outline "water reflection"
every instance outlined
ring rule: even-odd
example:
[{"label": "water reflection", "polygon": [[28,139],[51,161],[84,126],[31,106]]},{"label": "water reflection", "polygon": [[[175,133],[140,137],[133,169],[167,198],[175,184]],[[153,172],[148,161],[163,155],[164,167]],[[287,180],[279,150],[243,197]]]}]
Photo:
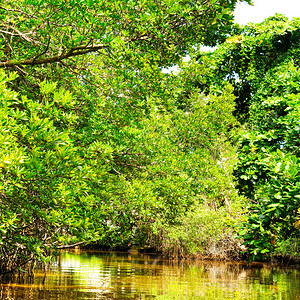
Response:
[{"label": "water reflection", "polygon": [[205,262],[201,261],[189,263],[164,260],[156,256],[137,254],[111,253],[70,253],[64,252],[47,273],[45,281],[43,272],[36,272],[34,284],[1,284],[0,289],[0,299],[58,299],[63,300],[68,299],[300,299],[300,272],[295,268],[282,268],[271,266],[267,264],[256,264],[250,265],[234,263]]}]

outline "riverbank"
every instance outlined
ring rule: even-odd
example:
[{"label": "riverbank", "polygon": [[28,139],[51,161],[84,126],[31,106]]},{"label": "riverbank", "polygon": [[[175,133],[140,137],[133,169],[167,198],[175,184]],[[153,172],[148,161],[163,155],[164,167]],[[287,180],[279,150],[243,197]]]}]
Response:
[{"label": "riverbank", "polygon": [[194,261],[215,261],[224,262],[241,263],[245,263],[248,265],[257,265],[266,263],[270,263],[271,265],[286,266],[292,266],[296,268],[300,269],[300,257],[284,256],[276,255],[278,256],[272,256],[269,260],[261,261],[249,261],[249,255],[245,254],[247,253],[241,249],[238,252],[225,255],[221,255],[205,253],[195,253],[180,257],[176,256],[169,256],[162,253],[162,252],[150,247],[113,247],[115,248],[101,246],[97,245],[88,245],[84,246],[78,247],[72,249],[68,249],[68,251],[77,253],[84,252],[90,252],[117,253],[126,253],[134,255],[142,254],[149,255],[160,256],[165,258],[165,259],[184,262],[185,261],[193,262]]}]

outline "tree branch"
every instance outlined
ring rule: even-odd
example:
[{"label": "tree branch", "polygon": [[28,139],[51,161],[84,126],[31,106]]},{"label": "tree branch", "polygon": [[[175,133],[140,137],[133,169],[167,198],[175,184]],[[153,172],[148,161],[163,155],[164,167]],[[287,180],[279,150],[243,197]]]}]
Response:
[{"label": "tree branch", "polygon": [[82,242],[74,243],[76,244],[66,245],[62,245],[57,247],[58,249],[62,249],[73,248],[74,247],[85,243],[83,240]]},{"label": "tree branch", "polygon": [[40,56],[38,55],[33,58],[17,61],[4,61],[0,62],[0,67],[9,67],[27,65],[39,65],[58,62],[71,57],[82,55],[100,50],[105,48],[109,46],[104,44],[98,44],[100,45],[85,46],[81,46],[75,47],[64,53],[60,55],[45,58],[37,59],[36,58]]},{"label": "tree branch", "polygon": [[50,43],[51,37],[49,36],[48,42],[45,50],[41,53],[36,56],[33,60],[34,63],[36,61],[38,57],[40,57],[45,54],[46,54],[47,50],[48,51]]}]

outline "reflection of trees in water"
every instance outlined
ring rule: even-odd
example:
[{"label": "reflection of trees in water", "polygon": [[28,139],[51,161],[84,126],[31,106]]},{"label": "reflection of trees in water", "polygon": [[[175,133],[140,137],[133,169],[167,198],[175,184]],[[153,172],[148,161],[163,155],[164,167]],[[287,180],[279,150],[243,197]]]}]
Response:
[{"label": "reflection of trees in water", "polygon": [[[73,289],[63,289],[59,290],[49,289],[49,287],[39,288],[34,287],[26,288],[22,288],[16,289],[15,287],[11,287],[7,288],[1,287],[0,290],[0,299],[3,300],[51,300],[58,300],[93,299],[103,299],[103,295],[106,293],[101,292],[87,291],[87,292],[79,290]],[[107,299],[107,297],[104,298]]]},{"label": "reflection of trees in water", "polygon": [[105,299],[125,299],[129,297],[133,299],[141,299],[145,296],[180,295],[203,297],[218,299],[229,297],[236,300],[237,294],[242,295],[254,294],[261,297],[273,295],[279,295],[283,298],[288,295],[292,295],[294,299],[299,298],[299,272],[295,270],[278,268],[265,264],[253,264],[249,265],[241,263],[188,261],[190,262],[163,260],[162,258],[148,255],[111,253],[105,254],[91,254],[83,253],[79,255],[65,253],[61,256],[61,260],[54,264],[48,273],[44,286],[42,283],[44,272],[36,273],[34,285],[27,284],[16,286],[12,285],[2,286],[0,292],[0,299],[12,299],[16,300],[23,299],[58,299],[62,300],[69,299],[103,299],[105,294]]}]

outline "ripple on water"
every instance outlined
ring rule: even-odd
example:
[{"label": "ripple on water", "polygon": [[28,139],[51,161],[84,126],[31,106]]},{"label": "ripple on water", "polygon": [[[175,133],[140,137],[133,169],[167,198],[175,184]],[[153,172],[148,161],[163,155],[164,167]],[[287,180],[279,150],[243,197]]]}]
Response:
[{"label": "ripple on water", "polygon": [[165,260],[157,256],[137,254],[88,252],[74,253],[63,252],[60,258],[54,263],[49,271],[43,285],[44,273],[37,270],[34,283],[12,284],[1,284],[0,289],[0,299],[18,300],[23,299],[67,300],[74,299],[294,299],[300,299],[300,272],[295,268],[281,268],[266,264],[253,264],[194,261],[189,263]]}]

